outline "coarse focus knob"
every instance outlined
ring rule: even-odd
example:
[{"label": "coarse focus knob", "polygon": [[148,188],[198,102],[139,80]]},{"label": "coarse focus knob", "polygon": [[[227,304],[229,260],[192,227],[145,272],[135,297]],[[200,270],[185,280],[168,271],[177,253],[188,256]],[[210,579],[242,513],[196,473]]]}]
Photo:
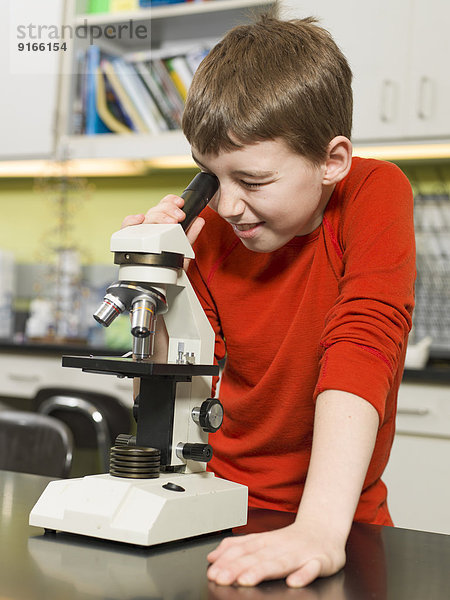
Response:
[{"label": "coarse focus knob", "polygon": [[216,432],[222,426],[224,415],[224,410],[221,402],[217,399],[209,398],[203,402],[199,409],[198,407],[193,409],[192,414],[193,419],[205,432],[212,433]]},{"label": "coarse focus knob", "polygon": [[220,428],[223,422],[224,410],[222,405],[219,400],[210,398],[203,402],[200,408],[199,423],[203,430],[206,432],[214,433]]},{"label": "coarse focus knob", "polygon": [[213,452],[212,447],[208,444],[196,444],[186,443],[184,444],[180,443],[177,447],[176,452],[179,458],[182,458],[186,460],[194,460],[200,462],[209,462],[213,456]]}]

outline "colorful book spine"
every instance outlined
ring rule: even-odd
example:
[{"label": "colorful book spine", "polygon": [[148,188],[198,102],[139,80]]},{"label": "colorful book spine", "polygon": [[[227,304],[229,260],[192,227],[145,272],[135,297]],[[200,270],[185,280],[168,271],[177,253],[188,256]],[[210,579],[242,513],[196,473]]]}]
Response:
[{"label": "colorful book spine", "polygon": [[139,9],[139,4],[138,0],[109,0],[109,11],[112,12],[134,11]]},{"label": "colorful book spine", "polygon": [[187,91],[188,89],[182,76],[180,72],[176,67],[173,59],[166,59],[164,62],[171,78],[184,103],[187,97]]},{"label": "colorful book spine", "polygon": [[86,90],[85,113],[85,131],[86,135],[93,135],[110,132],[109,128],[104,124],[97,112],[97,73],[100,63],[100,50],[98,46],[90,45],[87,50],[86,75]]},{"label": "colorful book spine", "polygon": [[134,65],[137,71],[142,80],[147,87],[160,112],[167,124],[169,129],[177,129],[179,126],[179,122],[169,99],[166,95],[156,79],[152,73],[150,65],[142,61],[138,61]]},{"label": "colorful book spine", "polygon": [[97,110],[104,123],[105,123],[112,132],[124,134],[132,133],[132,129],[125,124],[122,119],[117,117],[117,112],[112,109],[111,103],[108,103],[108,91],[102,70],[99,68],[97,72]]},{"label": "colorful book spine", "polygon": [[191,1],[193,0],[139,0],[139,4],[141,8],[146,8],[156,6],[160,6],[164,5],[182,3]]},{"label": "colorful book spine", "polygon": [[89,0],[87,8],[87,12],[90,13],[106,13],[110,10],[109,9],[110,0]]},{"label": "colorful book spine", "polygon": [[157,133],[168,128],[165,122],[157,112],[157,108],[139,77],[137,73],[130,64],[126,63],[122,58],[114,58],[111,62],[122,84],[136,108],[150,133]]},{"label": "colorful book spine", "polygon": [[121,105],[133,124],[132,128],[137,132],[144,133],[148,131],[144,122],[140,116],[123,85],[122,84],[112,64],[109,60],[105,59],[101,63],[101,67],[112,87],[116,96],[121,104]]},{"label": "colorful book spine", "polygon": [[184,102],[173,81],[164,63],[161,59],[155,59],[151,61],[151,71],[154,77],[162,88],[173,108],[174,116],[180,127],[184,106]]}]

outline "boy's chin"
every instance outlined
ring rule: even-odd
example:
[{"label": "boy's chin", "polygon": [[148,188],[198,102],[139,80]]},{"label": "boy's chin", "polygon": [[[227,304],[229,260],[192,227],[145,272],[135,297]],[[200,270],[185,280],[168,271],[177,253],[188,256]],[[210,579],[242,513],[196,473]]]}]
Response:
[{"label": "boy's chin", "polygon": [[266,239],[262,236],[258,239],[240,239],[241,243],[249,250],[258,253],[268,253],[273,252],[279,249],[291,240],[270,239]]}]

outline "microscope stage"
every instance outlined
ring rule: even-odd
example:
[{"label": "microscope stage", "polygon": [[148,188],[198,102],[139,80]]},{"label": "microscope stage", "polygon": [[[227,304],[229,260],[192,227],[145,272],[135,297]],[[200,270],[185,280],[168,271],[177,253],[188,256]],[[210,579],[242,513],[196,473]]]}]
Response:
[{"label": "microscope stage", "polygon": [[172,376],[178,379],[190,378],[193,376],[213,376],[219,374],[219,367],[215,365],[189,364],[155,363],[147,361],[138,361],[128,357],[92,356],[70,356],[66,355],[62,357],[62,367],[68,367],[81,368],[84,372],[113,374],[119,377],[138,377],[161,376]]}]

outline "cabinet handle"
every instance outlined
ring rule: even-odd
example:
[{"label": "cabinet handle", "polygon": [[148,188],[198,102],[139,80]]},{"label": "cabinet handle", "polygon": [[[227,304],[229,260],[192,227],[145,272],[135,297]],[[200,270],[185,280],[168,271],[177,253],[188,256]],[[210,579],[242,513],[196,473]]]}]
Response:
[{"label": "cabinet handle", "polygon": [[417,416],[425,416],[429,415],[431,411],[429,409],[425,408],[420,408],[416,409],[410,408],[398,408],[397,413],[398,415]]},{"label": "cabinet handle", "polygon": [[434,97],[433,90],[433,83],[431,79],[426,76],[422,76],[419,83],[418,102],[418,107],[417,114],[419,119],[424,120],[430,119],[432,117],[433,97]]},{"label": "cabinet handle", "polygon": [[381,97],[381,103],[380,118],[382,122],[387,123],[393,122],[395,117],[396,95],[396,86],[394,81],[387,79],[385,79],[382,84]]},{"label": "cabinet handle", "polygon": [[9,373],[8,378],[13,381],[20,382],[25,382],[29,383],[32,382],[36,382],[40,380],[40,377],[37,375],[32,375],[20,374]]}]

